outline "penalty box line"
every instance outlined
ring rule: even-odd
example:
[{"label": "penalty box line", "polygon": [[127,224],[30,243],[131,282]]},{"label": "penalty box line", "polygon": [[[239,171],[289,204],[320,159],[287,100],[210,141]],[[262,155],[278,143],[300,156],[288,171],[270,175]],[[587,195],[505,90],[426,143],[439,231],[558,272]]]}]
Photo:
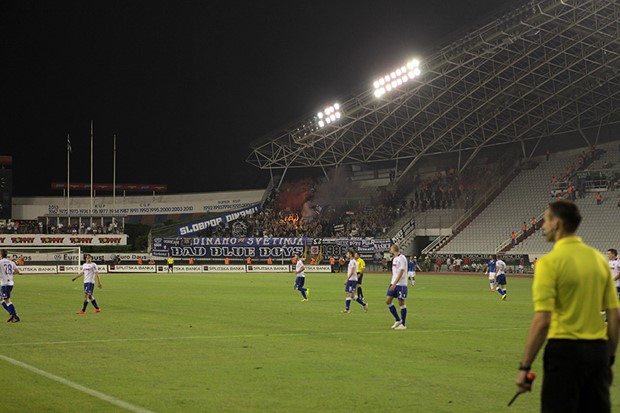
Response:
[{"label": "penalty box line", "polygon": [[151,411],[146,409],[105,394],[93,389],[88,388],[77,383],[55,375],[15,359],[0,354],[0,359],[19,367],[41,376],[79,391],[88,395],[92,396],[126,410],[136,413],[154,413]]},{"label": "penalty box line", "polygon": [[[312,333],[287,333],[235,335],[194,336],[157,337],[145,338],[127,338],[105,339],[83,340],[50,341],[46,342],[20,342],[8,343],[1,345],[5,347],[31,345],[53,345],[76,344],[87,344],[123,342],[146,342],[169,341],[194,340],[204,340],[258,338],[281,337],[299,337],[324,336],[378,334],[385,334],[391,331],[388,329],[377,331],[364,331]],[[489,328],[455,329],[427,330],[421,330],[413,331],[414,334],[441,333],[498,331],[510,331],[527,329],[528,325],[519,327]]]}]

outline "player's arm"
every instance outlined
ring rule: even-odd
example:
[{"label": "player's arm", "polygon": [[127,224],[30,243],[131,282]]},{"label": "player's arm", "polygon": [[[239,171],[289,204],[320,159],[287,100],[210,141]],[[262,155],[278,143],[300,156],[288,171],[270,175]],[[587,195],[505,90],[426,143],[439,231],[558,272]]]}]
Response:
[{"label": "player's arm", "polygon": [[72,277],[72,282],[76,280],[82,276],[84,275],[84,271],[80,271],[80,273],[76,276],[73,278]]},{"label": "player's arm", "polygon": [[299,274],[305,271],[305,267],[303,264],[298,272],[297,270],[297,274]]},{"label": "player's arm", "polygon": [[620,278],[620,271],[618,271],[618,274],[614,277],[614,281],[618,281]]},{"label": "player's arm", "polygon": [[102,285],[100,275],[98,270],[97,269],[95,273],[98,283],[98,288],[102,289]]},{"label": "player's arm", "polygon": [[355,273],[355,268],[353,267],[348,267],[347,273],[347,277],[344,282],[345,286],[349,280],[353,275],[354,271]]}]

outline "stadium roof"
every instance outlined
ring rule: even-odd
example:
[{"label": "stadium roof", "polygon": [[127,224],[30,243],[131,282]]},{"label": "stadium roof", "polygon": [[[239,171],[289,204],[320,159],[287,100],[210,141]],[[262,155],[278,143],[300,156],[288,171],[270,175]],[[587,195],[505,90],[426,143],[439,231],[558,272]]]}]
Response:
[{"label": "stadium roof", "polygon": [[609,0],[531,1],[498,19],[472,32],[429,56],[419,56],[422,75],[379,98],[374,97],[371,78],[367,90],[340,102],[341,118],[324,128],[317,128],[312,115],[306,121],[289,126],[254,145],[247,161],[261,169],[328,168],[340,165],[392,161],[407,165],[402,172],[406,172],[425,156],[459,151],[464,156],[459,170],[464,169],[484,147],[534,140],[535,148],[542,138],[613,123],[620,121],[620,4]]}]

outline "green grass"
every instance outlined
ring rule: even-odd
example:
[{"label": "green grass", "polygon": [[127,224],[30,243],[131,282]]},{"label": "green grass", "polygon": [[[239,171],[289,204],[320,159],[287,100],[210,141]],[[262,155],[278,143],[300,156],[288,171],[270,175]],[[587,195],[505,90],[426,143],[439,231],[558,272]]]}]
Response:
[{"label": "green grass", "polygon": [[[509,279],[509,300],[501,303],[497,293],[490,293],[485,277],[418,275],[416,289],[410,290],[408,331],[391,331],[393,320],[384,303],[388,274],[367,274],[363,287],[371,308],[367,314],[354,302],[351,314],[339,314],[344,305],[343,274],[308,274],[306,285],[311,289],[310,302],[301,303],[299,293],[292,290],[293,274],[119,274],[103,275],[104,288],[95,294],[103,310],[100,314],[74,315],[81,305],[83,284],[70,282],[70,276],[18,276],[12,298],[23,322],[0,325],[2,347],[0,354],[112,397],[155,412],[373,412],[396,411],[437,412],[530,412],[539,410],[540,379],[534,385],[534,393],[522,395],[510,409],[505,406],[515,391],[514,381],[531,315],[530,279]],[[4,387],[3,412],[122,412],[122,408],[0,359]],[[612,394],[615,410],[620,408],[617,385]],[[541,373],[540,356],[532,369]]]}]

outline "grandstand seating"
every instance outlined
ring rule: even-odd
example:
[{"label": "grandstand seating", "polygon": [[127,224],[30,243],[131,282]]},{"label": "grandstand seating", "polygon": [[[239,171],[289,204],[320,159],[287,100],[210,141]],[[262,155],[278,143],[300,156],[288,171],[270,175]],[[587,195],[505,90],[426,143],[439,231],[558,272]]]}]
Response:
[{"label": "grandstand seating", "polygon": [[464,251],[471,253],[493,253],[499,245],[509,237],[512,231],[519,232],[524,221],[529,225],[533,216],[539,216],[551,200],[551,176],[558,176],[572,164],[583,148],[562,152],[554,153],[549,161],[545,160],[544,156],[534,159],[538,164],[535,168],[523,170],[475,219],[438,252],[445,253],[460,253]]}]

